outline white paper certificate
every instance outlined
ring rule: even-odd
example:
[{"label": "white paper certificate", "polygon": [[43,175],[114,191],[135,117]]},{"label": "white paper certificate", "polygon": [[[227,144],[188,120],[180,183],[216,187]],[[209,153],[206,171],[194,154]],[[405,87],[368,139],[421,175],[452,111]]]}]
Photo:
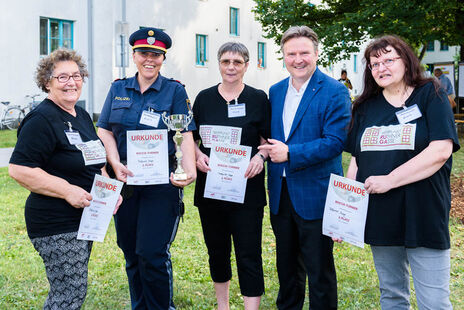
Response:
[{"label": "white paper certificate", "polygon": [[127,168],[135,175],[127,178],[127,184],[132,185],[142,185],[165,184],[169,183],[168,139],[168,134],[165,128],[160,130],[147,130],[127,131]]},{"label": "white paper certificate", "polygon": [[202,145],[206,148],[211,148],[212,143],[223,144],[240,145],[242,128],[236,127],[225,126],[213,125],[201,125],[200,128],[199,133],[201,137],[202,141]]},{"label": "white paper certificate", "polygon": [[111,219],[123,185],[120,181],[104,177],[100,175],[95,175],[91,193],[93,199],[88,207],[84,208],[82,215],[78,232],[77,239],[84,240],[89,240],[103,242]]},{"label": "white paper certificate", "polygon": [[332,237],[338,238],[359,247],[364,248],[364,232],[368,205],[369,195],[365,189],[364,184],[335,174],[331,174],[327,195],[323,218],[323,234]]},{"label": "white paper certificate", "polygon": [[250,161],[252,148],[247,146],[222,144],[212,144],[211,148],[209,166],[211,169],[207,174],[204,195],[205,198],[209,198],[239,203],[243,203],[246,189],[247,180],[244,176]]}]

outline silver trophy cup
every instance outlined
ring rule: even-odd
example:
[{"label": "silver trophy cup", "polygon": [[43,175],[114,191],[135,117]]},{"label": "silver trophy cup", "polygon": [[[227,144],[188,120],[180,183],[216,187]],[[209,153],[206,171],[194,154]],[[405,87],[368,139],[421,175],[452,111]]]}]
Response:
[{"label": "silver trophy cup", "polygon": [[173,138],[176,148],[176,152],[175,154],[177,162],[177,167],[175,171],[173,176],[174,180],[187,180],[187,175],[184,171],[181,164],[183,155],[181,149],[181,145],[183,141],[183,137],[181,131],[187,128],[193,118],[193,112],[189,111],[188,115],[182,114],[175,114],[166,116],[166,112],[163,112],[162,117],[163,121],[170,130],[176,131],[176,132]]}]

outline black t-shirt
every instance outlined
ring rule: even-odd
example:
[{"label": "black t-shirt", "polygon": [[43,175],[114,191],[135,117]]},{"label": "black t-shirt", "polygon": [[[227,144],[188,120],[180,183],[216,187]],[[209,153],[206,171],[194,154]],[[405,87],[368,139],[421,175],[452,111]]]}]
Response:
[{"label": "black t-shirt", "polygon": [[[454,123],[453,115],[446,96],[442,89],[437,93],[433,84],[429,82],[423,86],[415,89],[406,102],[406,108],[417,104],[422,116],[409,122],[404,126],[399,125],[395,112],[403,110],[388,103],[382,93],[364,103],[354,114],[354,125],[348,136],[346,150],[356,157],[358,169],[356,179],[361,182],[371,175],[385,175],[417,155],[427,147],[431,141],[453,139],[453,151],[457,151],[460,147]],[[439,249],[446,249],[450,247],[448,224],[451,201],[450,186],[450,174],[452,162],[451,157],[438,171],[429,178],[394,189],[382,194],[370,194],[365,233],[365,242],[373,245],[386,246],[425,247]]]},{"label": "black t-shirt", "polygon": [[[74,107],[77,113],[75,117],[61,109],[49,99],[45,99],[40,105],[26,116],[18,130],[18,140],[9,163],[35,168],[40,168],[52,175],[65,179],[71,184],[78,186],[90,192],[95,174],[100,174],[104,164],[100,164],[85,166],[84,160],[81,151],[69,142],[64,132],[69,129],[67,122],[72,123],[72,129],[78,131],[83,142],[98,139],[91,119],[87,112],[78,106]],[[31,192],[26,202],[25,211],[26,223],[28,234],[31,238],[47,236],[63,233],[77,231],[83,209],[77,209],[73,207],[64,200]]]},{"label": "black t-shirt", "polygon": [[[194,139],[202,141],[199,132],[200,126],[205,125],[215,125],[237,127],[242,128],[240,145],[252,146],[252,158],[258,151],[257,147],[260,145],[260,136],[266,139],[270,136],[270,105],[266,94],[262,90],[258,90],[247,85],[238,98],[238,104],[245,103],[246,115],[242,117],[228,118],[228,107],[225,100],[220,94],[217,85],[200,92],[196,98],[193,108],[194,118],[197,128],[194,132]],[[235,203],[206,198],[203,197],[206,178],[206,174],[198,170],[195,190],[194,203],[197,206],[211,205],[212,206],[219,204],[226,206],[243,206],[241,205],[260,207],[266,205],[266,197],[264,183],[265,169],[261,173],[250,179],[247,182],[244,204]],[[201,143],[200,148],[202,152],[209,156],[210,150]]]}]

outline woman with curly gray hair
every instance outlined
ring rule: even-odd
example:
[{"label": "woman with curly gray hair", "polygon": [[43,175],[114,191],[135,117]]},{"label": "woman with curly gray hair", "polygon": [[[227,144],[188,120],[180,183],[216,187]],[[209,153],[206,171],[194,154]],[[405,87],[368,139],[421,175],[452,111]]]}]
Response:
[{"label": "woman with curly gray hair", "polygon": [[104,148],[97,136],[91,118],[87,112],[76,105],[81,93],[84,77],[88,76],[85,63],[75,51],[59,49],[39,61],[36,76],[37,85],[49,95],[23,120],[18,129],[18,140],[10,161],[9,170],[10,176],[31,192],[25,204],[25,218],[28,235],[44,262],[50,289],[43,309],[80,309],[85,299],[87,288],[87,267],[92,245],[91,241],[77,240],[77,233],[83,208],[90,205],[92,198],[90,192],[95,175],[102,173],[106,160],[105,156],[99,160],[90,162],[85,159],[88,153],[80,152],[87,146],[93,150],[92,154],[104,154]]}]

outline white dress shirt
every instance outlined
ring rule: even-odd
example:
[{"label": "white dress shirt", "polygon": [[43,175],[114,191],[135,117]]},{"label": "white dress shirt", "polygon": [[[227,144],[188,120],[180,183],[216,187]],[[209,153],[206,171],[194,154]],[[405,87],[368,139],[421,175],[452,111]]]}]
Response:
[{"label": "white dress shirt", "polygon": [[290,76],[289,84],[285,99],[282,119],[283,121],[283,126],[284,130],[285,140],[287,140],[292,126],[295,115],[301,101],[302,97],[311,78],[311,77],[304,83],[298,91],[293,87],[292,80]]}]

